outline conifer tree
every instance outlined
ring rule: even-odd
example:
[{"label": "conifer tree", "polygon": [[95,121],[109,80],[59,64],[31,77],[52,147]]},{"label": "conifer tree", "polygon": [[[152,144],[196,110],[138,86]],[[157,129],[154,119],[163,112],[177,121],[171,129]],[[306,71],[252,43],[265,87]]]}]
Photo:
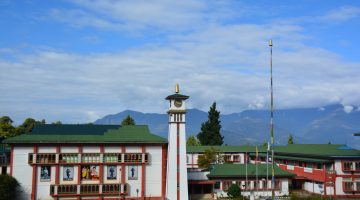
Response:
[{"label": "conifer tree", "polygon": [[288,140],[288,144],[294,144],[294,142],[292,134],[290,134]]},{"label": "conifer tree", "polygon": [[198,140],[197,140],[195,136],[189,136],[187,140],[187,146],[199,146],[200,145]]},{"label": "conifer tree", "polygon": [[129,115],[126,116],[128,117],[125,117],[121,123],[122,126],[127,125],[135,125],[135,122],[133,118]]},{"label": "conifer tree", "polygon": [[208,113],[208,120],[202,124],[201,128],[201,132],[197,135],[198,140],[199,140],[201,145],[222,145],[223,143],[223,137],[220,132],[221,127],[220,120],[220,112],[216,110],[216,102],[214,102],[210,108],[209,112]]}]

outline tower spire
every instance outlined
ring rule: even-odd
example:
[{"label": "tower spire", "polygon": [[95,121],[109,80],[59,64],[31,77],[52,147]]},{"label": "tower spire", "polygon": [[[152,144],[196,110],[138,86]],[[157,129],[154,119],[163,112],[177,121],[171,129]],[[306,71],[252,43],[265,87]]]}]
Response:
[{"label": "tower spire", "polygon": [[179,93],[179,84],[177,82],[175,88],[175,93]]}]

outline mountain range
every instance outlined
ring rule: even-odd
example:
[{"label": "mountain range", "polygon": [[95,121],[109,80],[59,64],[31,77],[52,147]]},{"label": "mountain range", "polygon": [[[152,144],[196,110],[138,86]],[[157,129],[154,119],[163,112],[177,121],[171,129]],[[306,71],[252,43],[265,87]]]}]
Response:
[{"label": "mountain range", "polygon": [[[352,107],[351,111],[344,109],[343,105],[335,104],[317,108],[278,109],[274,113],[274,132],[276,144],[286,144],[290,133],[293,135],[295,143],[338,143],[346,144],[355,148],[360,148],[360,137],[353,136],[352,134],[360,131],[360,107]],[[239,113],[225,114],[220,116],[222,126],[221,133],[224,137],[224,143],[229,145],[252,144],[262,144],[269,140],[269,128],[270,114],[268,110],[245,110]],[[136,124],[148,124],[151,132],[167,138],[168,126],[168,114],[144,113],[130,110],[126,110],[119,113],[108,115],[95,121],[94,124],[120,124],[123,119],[128,115],[135,119]],[[187,136],[192,135],[197,135],[200,130],[201,124],[207,120],[207,112],[196,109],[188,109],[186,121],[186,130]]]}]

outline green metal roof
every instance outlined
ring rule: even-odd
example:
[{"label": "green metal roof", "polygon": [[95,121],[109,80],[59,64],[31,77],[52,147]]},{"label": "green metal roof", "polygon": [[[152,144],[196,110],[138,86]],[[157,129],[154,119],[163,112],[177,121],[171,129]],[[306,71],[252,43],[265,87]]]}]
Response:
[{"label": "green metal roof", "polygon": [[166,139],[156,135],[150,133],[148,126],[144,125],[123,126],[111,125],[36,125],[32,131],[32,132],[9,138],[3,141],[3,143],[13,144],[16,143],[167,143]]},{"label": "green metal roof", "polygon": [[[242,152],[256,152],[256,147],[254,146],[245,145],[241,146],[187,146],[187,153],[204,153],[206,149],[214,148],[220,151],[221,152],[227,152],[231,153]],[[265,151],[265,148],[259,146],[258,149],[259,152],[264,151]]]},{"label": "green metal roof", "polygon": [[[325,159],[321,159],[305,157],[301,157],[295,156],[297,157],[285,156],[275,155],[275,161],[279,159],[287,160],[298,161],[306,162],[323,163],[328,163],[332,161]],[[266,159],[266,153],[259,153],[259,157],[265,157]],[[256,156],[256,154],[254,153],[250,153],[251,156]],[[269,157],[271,156],[269,153]]]},{"label": "green metal roof", "polygon": [[173,99],[183,99],[184,100],[189,98],[189,96],[177,93],[170,95],[166,97],[166,100]]},{"label": "green metal roof", "polygon": [[276,146],[275,149],[275,155],[294,156],[313,157],[318,158],[327,158],[350,157],[355,157],[359,158],[360,156],[360,151],[349,147],[345,145],[341,144],[287,144],[289,145],[281,146]]},{"label": "green metal roof", "polygon": [[[304,159],[304,161],[311,159],[315,162],[327,162],[327,159],[342,158],[360,158],[360,151],[341,144],[289,144],[282,146],[275,146],[275,157],[280,158],[280,156],[294,159],[292,156],[297,157],[300,159]],[[221,152],[227,152],[231,153],[240,152],[245,152],[256,153],[256,146],[242,145],[244,146],[187,146],[187,153],[203,153],[207,149],[213,148],[217,149]],[[266,153],[266,148],[262,146],[258,146],[259,153]]]},{"label": "green metal roof", "polygon": [[[247,170],[247,175],[249,178],[254,177],[256,177],[256,170],[259,178],[266,177],[267,175],[267,171],[266,167],[268,167],[268,176],[271,177],[271,165],[261,164],[256,164],[258,165],[252,164],[240,164],[215,164],[217,165],[213,165],[213,167],[209,174],[207,175],[209,179],[224,178],[245,178],[246,176],[246,172]],[[275,177],[291,177],[296,175],[294,174],[281,169],[277,166],[275,164]]]}]

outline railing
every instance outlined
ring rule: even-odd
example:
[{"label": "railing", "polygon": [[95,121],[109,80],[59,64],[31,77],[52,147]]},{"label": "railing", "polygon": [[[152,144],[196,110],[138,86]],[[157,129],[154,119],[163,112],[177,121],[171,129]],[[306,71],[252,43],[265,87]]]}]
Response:
[{"label": "railing", "polygon": [[51,185],[50,188],[50,195],[53,196],[71,196],[92,195],[112,195],[116,194],[124,195],[128,194],[128,188],[127,184],[84,184],[80,185],[74,184],[68,184],[64,185]]},{"label": "railing", "polygon": [[98,164],[103,163],[110,164],[138,164],[149,163],[149,153],[82,153],[84,154],[76,153],[58,153],[60,154],[52,153],[28,153],[28,163],[32,165],[35,164],[76,164]]}]

